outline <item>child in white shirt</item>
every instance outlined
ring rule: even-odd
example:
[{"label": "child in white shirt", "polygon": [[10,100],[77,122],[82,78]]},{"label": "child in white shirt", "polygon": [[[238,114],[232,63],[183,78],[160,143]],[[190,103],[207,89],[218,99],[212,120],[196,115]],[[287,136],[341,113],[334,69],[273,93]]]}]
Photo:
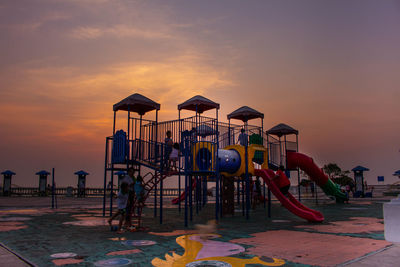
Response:
[{"label": "child in white shirt", "polygon": [[169,165],[170,167],[172,162],[172,167],[171,170],[178,171],[177,167],[177,163],[179,156],[179,144],[174,142],[172,150],[169,156]]},{"label": "child in white shirt", "polygon": [[118,228],[118,233],[122,233],[122,225],[126,217],[126,209],[128,201],[129,195],[129,186],[127,183],[123,182],[121,185],[120,190],[117,195],[117,204],[118,210],[108,221],[109,225],[112,226],[112,220],[116,218],[116,217],[120,215],[120,218]]}]

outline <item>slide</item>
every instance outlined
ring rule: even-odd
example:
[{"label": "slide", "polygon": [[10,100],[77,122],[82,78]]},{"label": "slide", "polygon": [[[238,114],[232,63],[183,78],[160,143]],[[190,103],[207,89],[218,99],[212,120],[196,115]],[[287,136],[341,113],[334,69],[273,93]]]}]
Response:
[{"label": "slide", "polygon": [[328,177],[314,162],[312,158],[300,153],[287,151],[287,167],[290,169],[294,169],[298,167],[310,176],[310,179],[314,181],[318,186],[322,188],[322,189],[326,195],[335,197],[337,202],[343,202],[348,199],[345,194],[341,192],[339,187],[331,180]]},{"label": "slide", "polygon": [[271,191],[283,205],[286,208],[291,212],[296,215],[311,222],[322,222],[324,219],[323,215],[319,211],[313,210],[304,206],[298,201],[289,193],[288,198],[284,196],[274,182],[271,181],[270,178],[274,177],[275,173],[271,170],[260,169],[262,170],[255,170],[255,175],[262,177],[268,186]]},{"label": "slide", "polygon": [[[186,190],[182,192],[180,196],[172,200],[172,204],[178,204],[180,202],[185,200]],[[196,185],[196,181],[195,179],[191,180],[193,181],[192,184],[192,190],[194,190]]]}]

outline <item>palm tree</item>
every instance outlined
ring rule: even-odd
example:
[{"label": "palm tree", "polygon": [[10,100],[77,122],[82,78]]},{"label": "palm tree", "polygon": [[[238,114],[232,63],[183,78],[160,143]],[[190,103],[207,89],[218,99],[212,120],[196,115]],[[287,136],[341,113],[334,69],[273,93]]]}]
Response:
[{"label": "palm tree", "polygon": [[335,163],[329,163],[323,166],[324,173],[325,172],[327,174],[330,179],[336,178],[338,176],[342,174],[342,171],[340,167]]}]

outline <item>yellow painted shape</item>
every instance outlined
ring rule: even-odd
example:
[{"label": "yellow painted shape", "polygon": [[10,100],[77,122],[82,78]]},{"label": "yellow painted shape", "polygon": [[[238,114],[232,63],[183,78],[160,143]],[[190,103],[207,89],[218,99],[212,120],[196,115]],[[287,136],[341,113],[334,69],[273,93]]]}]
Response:
[{"label": "yellow painted shape", "polygon": [[[252,160],[254,157],[256,151],[263,151],[264,155],[264,161],[262,165],[261,166],[262,169],[268,169],[268,152],[266,148],[260,145],[254,144],[248,146],[248,172],[250,175],[254,175],[254,168],[255,170],[254,164]],[[224,149],[237,151],[239,154],[241,159],[241,163],[240,167],[236,172],[232,174],[224,172],[220,173],[226,177],[237,177],[241,176],[246,173],[245,172],[245,147],[240,145],[231,145],[224,148]]]},{"label": "yellow painted shape", "polygon": [[[152,260],[152,265],[158,267],[185,267],[188,263],[200,261],[220,261],[228,263],[236,267],[245,267],[246,264],[261,264],[265,266],[280,266],[286,263],[285,261],[280,259],[272,258],[273,262],[267,262],[263,261],[258,257],[254,257],[250,259],[244,259],[232,257],[212,257],[200,259],[195,260],[197,255],[203,247],[203,244],[199,242],[194,240],[190,240],[190,237],[195,235],[185,235],[177,238],[176,241],[181,247],[185,249],[185,253],[183,255],[179,255],[173,252],[172,255],[165,254],[165,260],[158,258]],[[220,234],[215,236],[220,237]]]}]

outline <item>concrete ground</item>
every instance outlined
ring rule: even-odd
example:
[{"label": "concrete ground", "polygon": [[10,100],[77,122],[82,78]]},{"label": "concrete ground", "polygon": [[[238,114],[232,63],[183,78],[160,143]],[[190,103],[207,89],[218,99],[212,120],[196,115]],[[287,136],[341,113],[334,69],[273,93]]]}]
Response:
[{"label": "concrete ground", "polygon": [[1,266],[7,266],[20,267],[24,267],[31,266],[29,265],[14,254],[12,252],[0,245],[0,260]]},{"label": "concrete ground", "polygon": [[388,267],[399,266],[400,249],[400,245],[399,244],[395,244],[386,248],[357,259],[343,265],[343,266],[354,267],[374,267],[378,266],[383,267]]},{"label": "concrete ground", "polygon": [[1,197],[0,202],[0,242],[33,265],[27,264],[8,250],[0,247],[0,261],[2,266],[195,266],[398,266],[397,259],[400,254],[400,247],[384,240],[383,229],[382,203],[390,200],[388,198],[372,199],[354,199],[348,204],[337,204],[329,200],[321,201],[317,204],[311,200],[305,200],[303,204],[324,214],[325,222],[318,224],[308,222],[291,214],[277,202],[272,203],[272,217],[268,218],[266,211],[262,204],[250,213],[250,219],[246,220],[242,215],[241,206],[236,206],[236,215],[222,218],[215,233],[207,237],[195,230],[195,224],[205,224],[214,217],[214,204],[208,204],[196,213],[196,208],[193,209],[193,219],[188,228],[184,227],[184,210],[179,211],[165,199],[166,207],[163,211],[163,224],[159,225],[159,209],[155,219],[152,202],[144,209],[143,224],[149,229],[139,232],[127,232],[120,234],[111,231],[102,215],[102,198],[58,198],[58,209],[51,209],[51,197],[43,198]]}]

